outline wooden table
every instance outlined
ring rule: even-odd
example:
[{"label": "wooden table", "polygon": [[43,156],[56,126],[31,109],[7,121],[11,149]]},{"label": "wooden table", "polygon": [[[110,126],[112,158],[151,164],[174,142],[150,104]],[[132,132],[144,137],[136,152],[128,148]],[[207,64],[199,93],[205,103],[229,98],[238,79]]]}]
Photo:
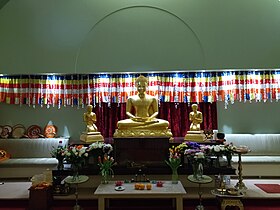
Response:
[{"label": "wooden table", "polygon": [[114,182],[110,182],[107,184],[100,184],[94,193],[98,198],[98,210],[105,210],[105,201],[109,201],[109,199],[116,199],[114,198],[123,199],[145,199],[150,198],[154,199],[163,198],[168,199],[170,198],[175,199],[176,203],[176,209],[179,210],[183,210],[183,197],[186,193],[186,192],[183,186],[180,181],[176,184],[172,184],[171,181],[164,181],[163,187],[157,187],[156,184],[152,184],[152,189],[150,190],[135,190],[134,187],[134,183],[124,183],[123,186],[125,188],[123,191],[119,191],[115,190],[115,186]]}]

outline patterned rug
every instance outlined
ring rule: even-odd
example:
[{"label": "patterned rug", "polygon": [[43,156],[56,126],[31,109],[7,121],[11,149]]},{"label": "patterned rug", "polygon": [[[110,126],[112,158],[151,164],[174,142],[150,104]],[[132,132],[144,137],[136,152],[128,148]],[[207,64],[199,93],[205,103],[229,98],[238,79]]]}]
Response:
[{"label": "patterned rug", "polygon": [[280,193],[280,184],[255,184],[255,185],[265,192],[268,193]]}]

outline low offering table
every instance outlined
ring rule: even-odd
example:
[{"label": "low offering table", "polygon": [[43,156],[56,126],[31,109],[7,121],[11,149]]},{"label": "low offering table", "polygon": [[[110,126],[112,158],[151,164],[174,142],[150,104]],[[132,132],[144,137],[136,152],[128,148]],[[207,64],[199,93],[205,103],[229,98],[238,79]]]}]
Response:
[{"label": "low offering table", "polygon": [[164,181],[162,186],[158,187],[156,184],[152,184],[151,190],[147,190],[146,188],[142,190],[135,190],[135,183],[125,183],[121,186],[116,187],[114,182],[110,182],[107,184],[100,184],[96,190],[94,194],[98,197],[98,210],[105,210],[105,203],[108,204],[110,199],[147,199],[174,199],[176,202],[176,210],[183,210],[183,197],[186,193],[184,188],[180,181],[176,184],[172,184],[171,181]]}]

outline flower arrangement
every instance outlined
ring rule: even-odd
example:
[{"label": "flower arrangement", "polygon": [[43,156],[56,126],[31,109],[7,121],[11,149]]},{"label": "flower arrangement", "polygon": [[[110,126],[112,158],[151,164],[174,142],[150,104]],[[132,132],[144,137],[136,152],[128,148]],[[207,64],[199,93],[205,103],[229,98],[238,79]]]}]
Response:
[{"label": "flower arrangement", "polygon": [[169,155],[168,162],[166,159],[165,162],[168,163],[166,164],[170,166],[172,170],[177,170],[181,165],[181,153],[179,152],[179,148],[177,147],[171,146],[173,147],[169,148]]},{"label": "flower arrangement", "polygon": [[232,144],[234,143],[231,143],[223,142],[223,144],[215,145],[210,146],[209,149],[209,155],[216,156],[216,166],[219,167],[220,167],[220,159],[224,159],[221,157],[225,156],[227,160],[227,164],[230,168],[231,164],[231,161],[233,153],[236,151],[237,147]]},{"label": "flower arrangement", "polygon": [[91,144],[88,147],[87,151],[93,151],[91,150],[101,149],[104,154],[107,153],[105,154],[110,154],[113,150],[113,149],[112,145],[107,143],[101,142],[95,142]]},{"label": "flower arrangement", "polygon": [[102,150],[104,154],[110,154],[113,150],[113,148],[111,144],[104,144]]},{"label": "flower arrangement", "polygon": [[204,154],[206,150],[205,149],[203,146],[195,142],[187,142],[188,147],[184,152],[184,156],[185,154],[191,163],[198,162],[202,162],[203,159],[204,161],[205,155],[206,154]]},{"label": "flower arrangement", "polygon": [[56,158],[58,161],[57,169],[59,170],[63,170],[64,168],[64,164],[63,164],[65,157],[67,149],[66,145],[64,146],[59,146],[56,148],[53,147],[53,149],[50,153],[52,157]]},{"label": "flower arrangement", "polygon": [[66,151],[65,154],[65,160],[69,163],[70,163],[74,165],[78,165],[80,166],[85,163],[85,160],[88,156],[88,148],[83,145],[76,145],[74,146],[69,146]]},{"label": "flower arrangement", "polygon": [[199,163],[203,163],[205,159],[205,153],[201,151],[199,152],[194,153],[193,160],[194,162]]},{"label": "flower arrangement", "polygon": [[116,164],[113,157],[109,156],[109,155],[113,150],[113,148],[111,144],[103,143],[94,143],[91,145],[91,149],[92,147],[97,148],[102,148],[103,156],[104,157],[98,156],[98,164],[102,178],[102,183],[106,184],[107,182],[108,184],[109,176],[111,176],[113,177],[114,173],[112,167],[112,166]]},{"label": "flower arrangement", "polygon": [[59,160],[63,160],[65,158],[66,150],[67,152],[67,148],[68,147],[65,146],[61,147],[53,148],[53,149],[50,154],[51,154],[51,156]]},{"label": "flower arrangement", "polygon": [[225,155],[229,154],[232,155],[237,149],[238,148],[234,145],[233,145],[232,141],[231,143],[225,143],[227,142],[224,143],[225,147]]},{"label": "flower arrangement", "polygon": [[95,149],[100,149],[101,147],[101,149],[104,147],[105,143],[103,142],[96,141],[98,142],[95,142],[89,145],[88,148],[89,151]]},{"label": "flower arrangement", "polygon": [[203,166],[207,157],[207,155],[209,151],[209,147],[206,145],[202,145],[195,142],[187,142],[188,147],[184,152],[192,166],[193,171],[193,175],[195,179],[201,179],[203,175]]},{"label": "flower arrangement", "polygon": [[177,171],[178,169],[181,165],[181,156],[180,149],[179,147],[171,146],[173,147],[169,148],[169,156],[168,160],[165,160],[166,164],[171,168],[172,172],[172,183],[176,184],[177,182],[178,184],[178,173]]},{"label": "flower arrangement", "polygon": [[102,183],[104,184],[108,183],[109,177],[110,176],[114,177],[114,173],[112,169],[112,166],[115,165],[115,162],[113,157],[110,157],[106,152],[103,157],[102,159],[100,155],[98,158],[98,164],[100,168],[100,172],[102,177]]},{"label": "flower arrangement", "polygon": [[185,150],[189,148],[188,142],[184,142],[182,143],[176,147],[176,149],[179,153],[184,154]]},{"label": "flower arrangement", "polygon": [[210,146],[210,154],[217,156],[222,156],[224,154],[225,148],[223,144],[218,144],[220,145],[214,145]]},{"label": "flower arrangement", "polygon": [[232,144],[234,143],[228,143],[224,142],[223,144],[215,145],[210,146],[210,154],[217,156],[228,155],[230,154],[231,155],[236,151],[237,147]]},{"label": "flower arrangement", "polygon": [[226,156],[228,168],[229,167],[231,166],[231,162],[233,153],[237,150],[237,148],[232,142],[230,143],[224,143],[225,147],[224,155]]}]

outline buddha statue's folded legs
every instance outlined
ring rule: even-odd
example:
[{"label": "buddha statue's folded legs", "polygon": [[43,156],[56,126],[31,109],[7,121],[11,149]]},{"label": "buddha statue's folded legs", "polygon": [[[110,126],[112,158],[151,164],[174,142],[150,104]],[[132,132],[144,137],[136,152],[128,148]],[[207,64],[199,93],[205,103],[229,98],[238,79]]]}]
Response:
[{"label": "buddha statue's folded legs", "polygon": [[169,122],[164,120],[158,119],[156,119],[152,121],[140,122],[134,121],[130,119],[126,119],[118,122],[118,129],[164,129],[168,128],[169,124]]},{"label": "buddha statue's folded legs", "polygon": [[171,132],[169,128],[168,130],[169,122],[161,119],[156,119],[152,121],[141,122],[137,122],[130,119],[126,119],[118,122],[118,130],[117,128],[114,134],[114,137],[138,137],[136,136],[144,137],[163,136],[172,137],[172,133]]}]

